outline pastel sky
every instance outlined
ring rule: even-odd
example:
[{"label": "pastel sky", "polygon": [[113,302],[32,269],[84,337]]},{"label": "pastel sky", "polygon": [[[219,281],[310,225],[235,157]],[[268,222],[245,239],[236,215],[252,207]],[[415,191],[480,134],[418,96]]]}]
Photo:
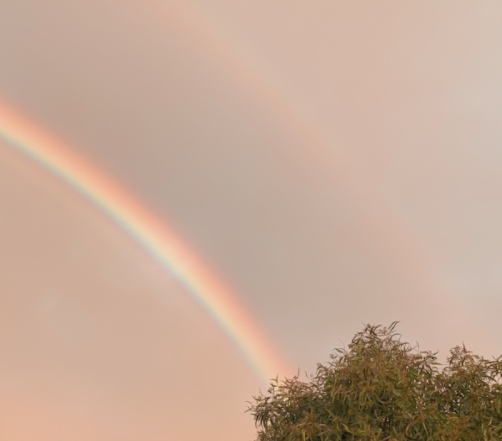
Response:
[{"label": "pastel sky", "polygon": [[[226,286],[263,346],[273,353],[279,375],[312,371],[334,348],[347,344],[364,323],[388,324],[397,319],[404,339],[446,356],[449,348],[461,343],[486,357],[502,354],[502,123],[502,4],[498,1],[300,0],[166,0],[122,1],[3,0],[0,4],[0,107],[14,111],[85,159],[176,234],[211,274]],[[229,332],[191,293],[188,286],[104,212],[47,169],[23,155],[4,138],[0,143],[0,437],[4,441],[252,440],[256,430],[246,402],[268,386]]]}]

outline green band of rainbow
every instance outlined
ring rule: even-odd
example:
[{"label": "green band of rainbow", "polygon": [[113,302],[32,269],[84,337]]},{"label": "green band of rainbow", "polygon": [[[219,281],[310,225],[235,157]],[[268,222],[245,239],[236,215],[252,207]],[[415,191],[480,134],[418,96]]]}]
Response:
[{"label": "green band of rainbow", "polygon": [[130,193],[62,143],[46,133],[5,104],[0,102],[0,137],[12,148],[39,165],[71,187],[90,201],[140,244],[166,269],[177,277],[197,302],[202,306],[219,325],[238,348],[263,381],[267,381],[277,375],[289,371],[269,342],[238,303],[235,297],[195,255],[172,229],[158,219],[135,199]]}]

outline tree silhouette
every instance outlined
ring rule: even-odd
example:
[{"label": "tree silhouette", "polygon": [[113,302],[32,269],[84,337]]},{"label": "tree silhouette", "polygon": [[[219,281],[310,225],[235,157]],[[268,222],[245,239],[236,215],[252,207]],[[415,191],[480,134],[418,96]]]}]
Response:
[{"label": "tree silhouette", "polygon": [[401,340],[401,336],[395,330],[397,322],[388,327],[366,325],[363,330],[355,335],[347,349],[336,349],[327,365],[318,364],[316,373],[306,383],[297,376],[280,382],[276,379],[272,382],[267,395],[259,394],[249,408],[258,429],[257,441],[477,441],[502,440],[502,358],[487,360],[459,346],[452,349],[445,365],[439,363],[435,353],[423,351]]}]

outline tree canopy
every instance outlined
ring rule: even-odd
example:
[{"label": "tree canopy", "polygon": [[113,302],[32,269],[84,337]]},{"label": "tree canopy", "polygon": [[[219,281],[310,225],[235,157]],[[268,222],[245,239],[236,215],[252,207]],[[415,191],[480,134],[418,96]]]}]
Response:
[{"label": "tree canopy", "polygon": [[318,364],[316,372],[305,381],[301,381],[298,376],[281,381],[277,379],[272,382],[267,394],[256,396],[249,409],[254,418],[258,430],[257,441],[477,441],[502,440],[502,358],[488,360],[469,351],[462,345],[452,348],[445,364],[439,364],[436,353],[424,351],[401,340],[401,336],[395,330],[396,322],[388,327],[366,325],[363,330],[355,335],[347,349],[336,349],[327,364]]}]

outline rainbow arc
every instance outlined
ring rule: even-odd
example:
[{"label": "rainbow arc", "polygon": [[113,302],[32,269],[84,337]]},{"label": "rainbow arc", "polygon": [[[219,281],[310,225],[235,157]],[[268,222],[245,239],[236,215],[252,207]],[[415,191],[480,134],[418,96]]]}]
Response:
[{"label": "rainbow arc", "polygon": [[266,382],[277,375],[289,372],[286,364],[277,354],[271,343],[240,304],[236,296],[187,245],[179,235],[164,220],[160,220],[127,190],[112,179],[96,166],[79,155],[72,149],[5,104],[0,102],[0,137],[7,145],[69,186],[108,216],[117,225],[139,244],[168,271],[178,279],[192,296],[220,326],[259,376]]}]

